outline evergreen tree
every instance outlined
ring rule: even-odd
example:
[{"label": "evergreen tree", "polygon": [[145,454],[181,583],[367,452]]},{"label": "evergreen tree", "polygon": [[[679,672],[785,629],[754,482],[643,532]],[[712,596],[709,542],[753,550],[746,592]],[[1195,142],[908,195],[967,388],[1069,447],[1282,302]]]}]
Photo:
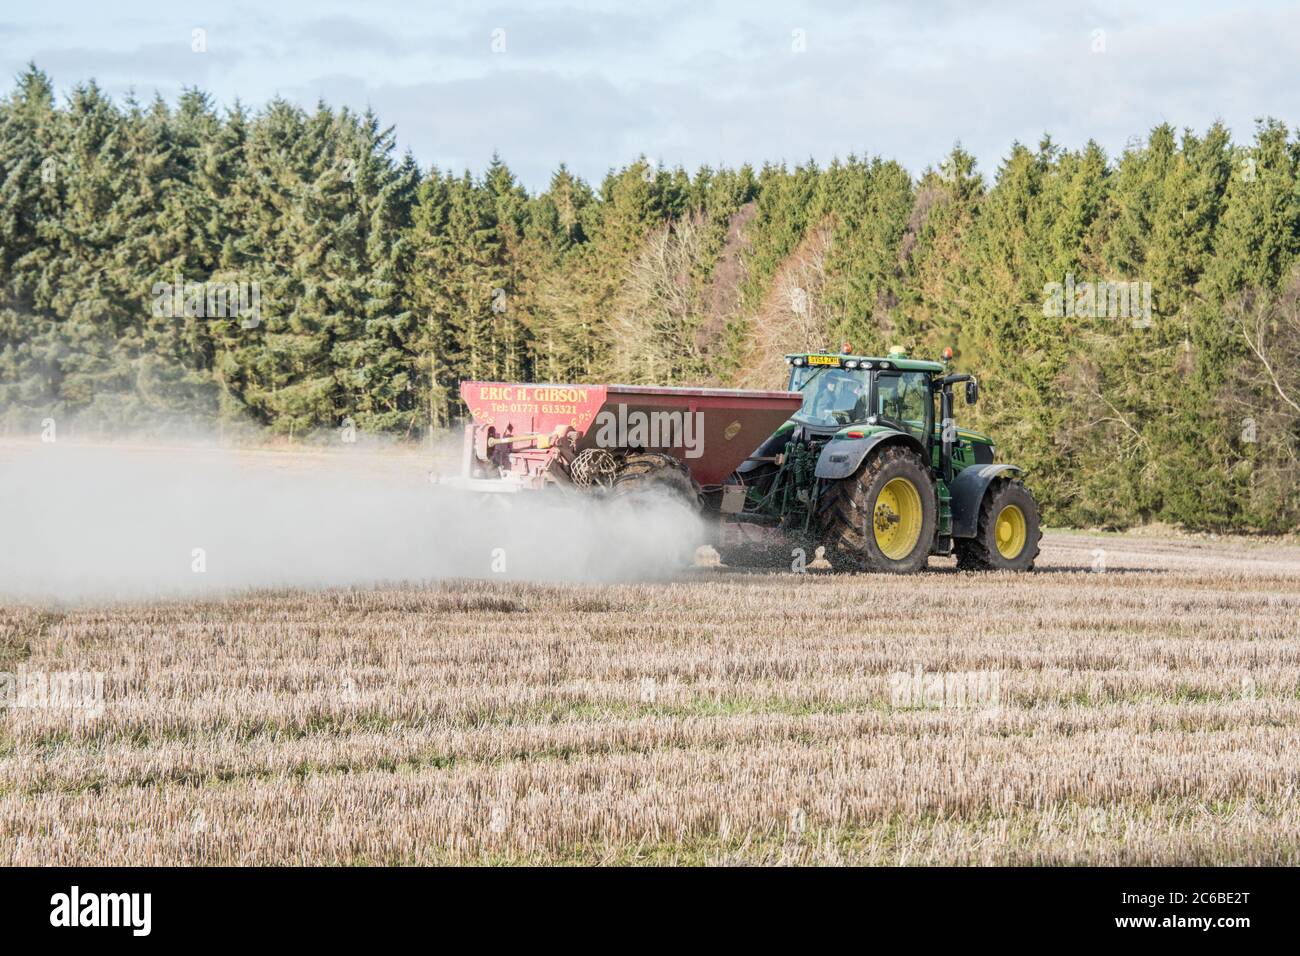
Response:
[{"label": "evergreen tree", "polygon": [[[1287,530],[1300,514],[1300,411],[1296,411],[1300,232],[1300,144],[1280,121],[1262,121],[1250,145],[1235,145],[1219,123],[1201,135],[1160,125],[1111,162],[1098,146],[1014,145],[988,185],[960,145],[916,179],[891,160],[850,156],[826,165],[669,169],[640,158],[590,186],[561,165],[543,192],[531,195],[497,156],[481,176],[421,170],[374,114],[273,102],[254,114],[239,104],[220,112],[202,90],[186,89],[175,104],[110,99],[90,81],[57,104],[49,77],[29,65],[0,104],[0,427],[32,432],[46,416],[76,429],[165,427],[169,421],[251,424],[293,436],[350,422],[358,428],[407,435],[447,426],[463,414],[456,387],[464,379],[780,384],[782,348],[850,342],[865,352],[900,344],[923,355],[954,345],[960,367],[982,378],[984,401],[959,417],[999,438],[1000,454],[1026,467],[1051,522],[1115,526],[1158,520],[1198,527]],[[1140,291],[1125,315],[1111,313],[1132,282]]]}]

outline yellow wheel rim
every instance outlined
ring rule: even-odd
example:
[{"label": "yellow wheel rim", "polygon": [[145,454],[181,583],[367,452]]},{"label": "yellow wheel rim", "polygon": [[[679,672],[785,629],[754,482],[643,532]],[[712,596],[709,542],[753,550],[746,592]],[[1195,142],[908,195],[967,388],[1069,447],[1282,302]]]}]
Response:
[{"label": "yellow wheel rim", "polygon": [[1023,551],[1027,538],[1027,522],[1021,509],[1015,505],[1007,505],[999,513],[995,522],[996,547],[1003,558],[1014,559]]},{"label": "yellow wheel rim", "polygon": [[915,485],[906,478],[896,478],[891,480],[880,490],[875,503],[872,520],[875,540],[880,551],[890,560],[900,560],[908,556],[914,549],[920,537],[923,515],[921,497]]}]

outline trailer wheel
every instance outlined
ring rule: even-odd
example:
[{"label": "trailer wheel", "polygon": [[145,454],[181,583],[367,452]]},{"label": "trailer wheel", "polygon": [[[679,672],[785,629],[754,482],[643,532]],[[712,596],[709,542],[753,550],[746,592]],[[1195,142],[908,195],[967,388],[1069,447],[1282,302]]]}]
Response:
[{"label": "trailer wheel", "polygon": [[821,495],[818,505],[818,527],[821,540],[827,546],[833,567],[892,573],[911,573],[925,568],[934,542],[937,508],[933,479],[921,458],[905,447],[891,445],[870,456],[854,476],[831,483]]},{"label": "trailer wheel", "polygon": [[1031,571],[1038,553],[1041,536],[1040,515],[1036,501],[1020,481],[1003,479],[995,481],[985,494],[981,505],[975,538],[954,539],[958,568],[965,570],[1002,570]]},{"label": "trailer wheel", "polygon": [[612,494],[616,499],[651,494],[668,495],[679,499],[694,511],[700,511],[702,499],[700,486],[695,481],[684,463],[668,454],[644,452],[632,452],[625,455],[621,466],[613,481]]}]

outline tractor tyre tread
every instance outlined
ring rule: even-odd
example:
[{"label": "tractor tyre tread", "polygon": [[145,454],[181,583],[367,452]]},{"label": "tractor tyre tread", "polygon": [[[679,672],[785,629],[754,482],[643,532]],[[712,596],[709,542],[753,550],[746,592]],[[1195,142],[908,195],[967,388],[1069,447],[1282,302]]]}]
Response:
[{"label": "tractor tyre tread", "polygon": [[614,478],[611,491],[614,497],[620,498],[653,490],[667,490],[677,494],[687,503],[698,509],[702,506],[701,488],[691,475],[686,465],[678,459],[666,454],[642,452],[635,452],[625,455],[622,465]]},{"label": "tractor tyre tread", "polygon": [[[903,446],[891,445],[870,456],[852,477],[832,482],[818,499],[817,526],[819,540],[826,548],[828,558],[837,569],[893,573],[912,573],[925,568],[931,550],[937,516],[933,480],[922,459],[913,451]],[[895,562],[878,553],[871,530],[874,496],[872,492],[882,471],[896,463],[909,463],[914,469],[912,477],[922,500],[922,526],[917,546],[907,558]]]},{"label": "tractor tyre tread", "polygon": [[[1008,570],[1031,571],[1040,552],[1041,532],[1041,518],[1036,500],[1020,480],[999,477],[990,486],[984,495],[978,518],[976,535],[972,538],[961,538],[954,541],[958,569],[973,571]],[[1016,559],[1009,561],[1000,555],[991,541],[990,530],[1005,498],[1023,496],[1033,507],[1025,514],[1028,536],[1025,548]]]}]

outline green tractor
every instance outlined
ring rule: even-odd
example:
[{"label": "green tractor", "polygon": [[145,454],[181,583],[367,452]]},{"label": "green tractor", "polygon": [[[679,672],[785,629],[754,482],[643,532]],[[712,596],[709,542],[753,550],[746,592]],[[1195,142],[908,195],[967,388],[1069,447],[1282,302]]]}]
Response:
[{"label": "green tractor", "polygon": [[1041,539],[1039,506],[1019,478],[1019,466],[995,463],[995,446],[989,437],[954,425],[953,388],[963,383],[966,404],[978,401],[978,384],[969,374],[949,374],[945,363],[910,359],[898,348],[884,358],[852,354],[847,347],[841,352],[794,353],[785,357],[790,368],[789,391],[803,394],[802,407],[744,461],[714,495],[705,492],[706,507],[716,506],[724,523],[723,544],[759,544],[754,532],[765,525],[824,548],[833,568],[902,573],[924,569],[930,555],[955,555],[959,569],[1029,571],[1034,565]]}]

